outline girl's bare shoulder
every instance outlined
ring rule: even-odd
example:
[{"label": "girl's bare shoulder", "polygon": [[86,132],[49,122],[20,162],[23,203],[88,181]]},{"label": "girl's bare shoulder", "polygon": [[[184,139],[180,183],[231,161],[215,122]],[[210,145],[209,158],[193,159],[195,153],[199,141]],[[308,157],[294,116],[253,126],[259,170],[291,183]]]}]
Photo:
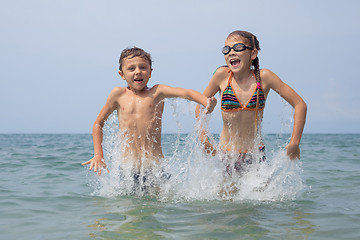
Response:
[{"label": "girl's bare shoulder", "polygon": [[277,75],[270,70],[265,68],[264,68],[260,70],[260,75],[262,79],[267,79],[272,78],[276,76]]},{"label": "girl's bare shoulder", "polygon": [[223,76],[228,76],[229,74],[229,67],[225,65],[226,66],[221,66],[216,69],[214,73],[214,76],[225,77]]},{"label": "girl's bare shoulder", "polygon": [[260,74],[261,79],[263,83],[270,86],[274,84],[279,83],[280,79],[275,73],[268,69],[261,69]]},{"label": "girl's bare shoulder", "polygon": [[218,68],[217,68],[212,77],[211,81],[217,84],[218,85],[220,85],[222,81],[227,80],[229,76],[229,68],[226,66],[222,66]]}]

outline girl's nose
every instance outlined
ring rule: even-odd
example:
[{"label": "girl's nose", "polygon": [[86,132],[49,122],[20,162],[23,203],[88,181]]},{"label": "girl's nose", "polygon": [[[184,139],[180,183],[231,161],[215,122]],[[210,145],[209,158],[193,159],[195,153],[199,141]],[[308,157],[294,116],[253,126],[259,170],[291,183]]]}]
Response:
[{"label": "girl's nose", "polygon": [[234,55],[235,51],[233,48],[231,48],[229,53],[228,54],[229,56]]}]

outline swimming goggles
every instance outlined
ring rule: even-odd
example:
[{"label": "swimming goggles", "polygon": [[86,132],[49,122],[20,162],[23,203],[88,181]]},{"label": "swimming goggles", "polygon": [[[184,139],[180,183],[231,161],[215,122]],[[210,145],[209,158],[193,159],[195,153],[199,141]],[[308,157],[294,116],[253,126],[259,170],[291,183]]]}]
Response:
[{"label": "swimming goggles", "polygon": [[247,49],[253,50],[253,48],[245,45],[242,43],[237,43],[232,47],[228,46],[224,46],[222,49],[222,53],[225,55],[227,55],[231,50],[232,49],[237,52],[239,52],[243,51]]}]

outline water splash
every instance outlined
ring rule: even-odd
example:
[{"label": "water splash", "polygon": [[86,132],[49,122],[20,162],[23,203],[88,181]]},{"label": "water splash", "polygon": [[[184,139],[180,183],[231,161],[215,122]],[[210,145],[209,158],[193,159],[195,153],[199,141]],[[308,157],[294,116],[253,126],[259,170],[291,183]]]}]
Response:
[{"label": "water splash", "polygon": [[[211,116],[203,116],[201,120],[196,123],[195,130],[184,138],[180,133],[171,135],[168,140],[173,142],[170,152],[164,153],[167,157],[159,165],[155,165],[150,169],[142,169],[134,171],[128,160],[123,158],[122,154],[127,142],[126,136],[119,131],[116,111],[109,118],[104,127],[104,139],[103,143],[104,157],[110,172],[91,179],[91,185],[95,190],[93,195],[108,196],[131,195],[156,198],[160,201],[191,201],[204,200],[208,201],[215,200],[238,201],[249,200],[263,201],[294,200],[304,189],[301,176],[301,162],[289,160],[281,146],[271,152],[266,162],[254,162],[246,167],[245,171],[242,171],[240,176],[235,174],[230,177],[226,172],[223,156],[214,156],[204,153],[202,144],[199,140],[200,125],[207,127]],[[171,103],[174,109],[173,118],[180,128],[179,117],[175,110],[181,102]],[[217,139],[211,138],[210,141],[216,145]]]}]

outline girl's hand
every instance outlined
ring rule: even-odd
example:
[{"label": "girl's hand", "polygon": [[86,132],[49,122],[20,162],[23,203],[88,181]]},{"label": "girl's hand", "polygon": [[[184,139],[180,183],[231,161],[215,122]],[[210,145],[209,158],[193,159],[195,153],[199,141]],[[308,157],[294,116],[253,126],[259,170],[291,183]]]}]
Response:
[{"label": "girl's hand", "polygon": [[300,149],[298,144],[291,144],[291,143],[286,146],[287,154],[287,156],[292,160],[296,159],[299,160],[300,158]]},{"label": "girl's hand", "polygon": [[94,172],[98,172],[99,177],[101,174],[101,169],[103,168],[107,170],[109,172],[105,163],[102,158],[103,157],[95,156],[92,159],[86,162],[82,163],[83,166],[90,164],[90,166],[89,170],[92,171],[90,170],[94,169]]},{"label": "girl's hand", "polygon": [[202,132],[200,135],[200,140],[204,147],[204,149],[203,149],[206,154],[212,154],[210,155],[215,156],[217,153],[216,149],[210,142],[205,132]]},{"label": "girl's hand", "polygon": [[216,149],[213,146],[207,139],[204,143],[204,149],[207,154],[212,154],[210,155],[215,156],[217,153]]},{"label": "girl's hand", "polygon": [[212,112],[215,107],[217,103],[217,101],[215,97],[209,97],[207,100],[207,104],[205,109],[204,114],[208,114]]}]

